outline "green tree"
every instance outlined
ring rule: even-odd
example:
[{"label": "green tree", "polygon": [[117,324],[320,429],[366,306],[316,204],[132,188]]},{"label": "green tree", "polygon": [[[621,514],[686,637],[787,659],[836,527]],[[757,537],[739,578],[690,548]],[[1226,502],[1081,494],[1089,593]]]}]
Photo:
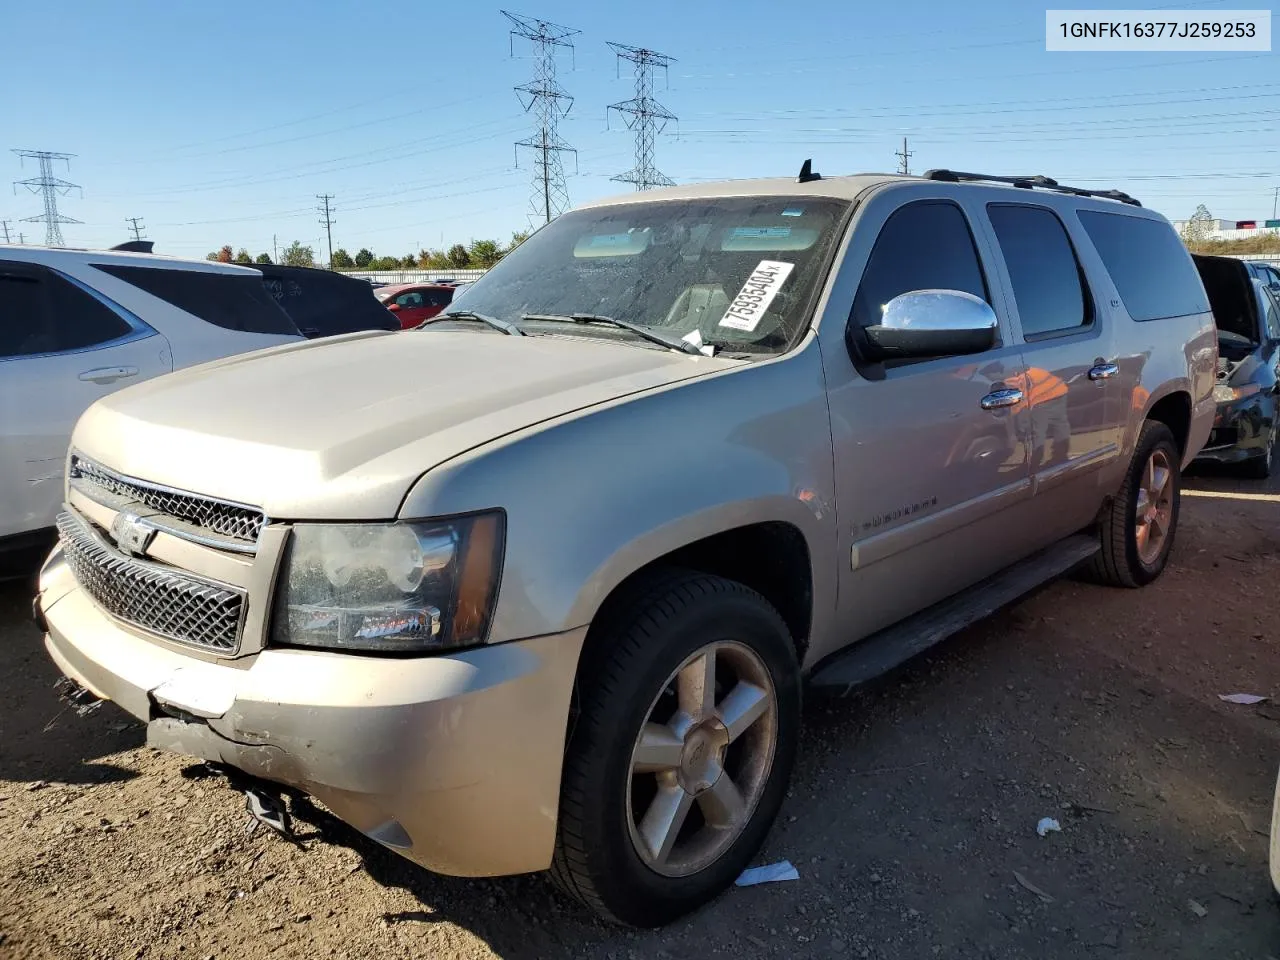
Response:
[{"label": "green tree", "polygon": [[315,266],[314,251],[312,247],[295,240],[284,251],[281,260],[282,264],[297,267],[311,267]]},{"label": "green tree", "polygon": [[469,261],[472,266],[482,268],[490,268],[501,259],[505,252],[495,240],[475,240],[471,244],[468,254]]},{"label": "green tree", "polygon": [[511,240],[505,251],[509,253],[523,243],[530,235],[530,231],[514,231]]},{"label": "green tree", "polygon": [[446,257],[449,267],[457,269],[464,269],[470,266],[471,260],[470,255],[466,247],[461,244],[454,244],[447,252]]},{"label": "green tree", "polygon": [[355,262],[344,248],[340,248],[334,251],[331,268],[335,270],[349,270],[356,266]]},{"label": "green tree", "polygon": [[256,257],[255,263],[262,265],[271,265],[273,262],[269,254],[263,252]]},{"label": "green tree", "polygon": [[413,254],[408,254],[401,260],[401,265],[406,268],[411,269],[415,267],[417,262],[417,257]]},{"label": "green tree", "polygon": [[375,258],[373,253],[367,248],[361,248],[355,256],[354,261],[356,267],[360,269],[369,269]]},{"label": "green tree", "polygon": [[253,261],[251,256],[245,248],[241,248],[235,255],[234,262],[238,264],[252,264]]},{"label": "green tree", "polygon": [[399,258],[392,256],[384,256],[373,260],[370,265],[370,269],[378,271],[393,271],[401,269],[401,262]]}]

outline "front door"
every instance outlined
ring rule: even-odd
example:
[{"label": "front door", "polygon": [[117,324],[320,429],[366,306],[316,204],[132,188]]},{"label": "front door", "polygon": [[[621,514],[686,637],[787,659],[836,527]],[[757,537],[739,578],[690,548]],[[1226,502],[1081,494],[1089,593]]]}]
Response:
[{"label": "front door", "polygon": [[1013,300],[1008,306],[1024,342],[1022,349],[1027,368],[1019,383],[1030,409],[1032,432],[1030,452],[1034,488],[1047,537],[1054,539],[1080,530],[1094,519],[1101,500],[1099,471],[1110,477],[1121,450],[1130,412],[1124,388],[1136,371],[1122,369],[1109,313],[1097,306],[1063,219],[1049,206],[1027,203],[989,203],[985,209],[1001,257],[999,265]]},{"label": "front door", "polygon": [[[904,191],[896,190],[866,202],[836,288],[848,290],[843,271],[858,271],[846,335],[852,346],[824,329],[823,353],[828,382],[840,529],[838,613],[842,643],[855,640],[968,586],[1024,555],[1031,535],[1017,507],[1030,501],[1030,483],[1026,442],[1030,428],[1027,407],[1018,400],[1013,383],[1023,372],[1023,360],[1003,313],[1003,305],[989,293],[986,244],[975,240],[970,214],[954,201],[933,198],[901,203]],[[861,329],[878,322],[884,304],[902,293],[928,289],[960,290],[987,299],[1001,320],[1000,343],[983,354],[872,366],[854,359]],[[856,249],[862,238],[876,237],[870,250]]]},{"label": "front door", "polygon": [[140,321],[56,272],[43,267],[0,261],[0,539],[52,526],[62,495],[64,465],[71,433],[78,418],[95,400],[123,387],[170,370],[168,341]]}]

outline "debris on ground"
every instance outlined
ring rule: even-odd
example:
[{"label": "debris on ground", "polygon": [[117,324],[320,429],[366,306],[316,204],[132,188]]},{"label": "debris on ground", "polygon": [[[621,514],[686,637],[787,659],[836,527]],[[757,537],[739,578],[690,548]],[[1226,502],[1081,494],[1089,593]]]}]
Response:
[{"label": "debris on ground", "polygon": [[1013,875],[1018,884],[1041,899],[1044,903],[1054,903],[1054,898],[1039,888],[1018,871],[1014,870]]},{"label": "debris on ground", "polygon": [[1194,899],[1189,899],[1187,902],[1188,907],[1195,916],[1202,919],[1208,915],[1208,909]]},{"label": "debris on ground", "polygon": [[1251,694],[1241,693],[1232,693],[1234,694],[1219,695],[1220,700],[1234,704],[1251,705],[1263,702],[1269,699],[1269,697]]},{"label": "debris on ground", "polygon": [[797,869],[787,859],[776,863],[745,869],[735,882],[736,886],[745,887],[764,883],[794,880],[798,880],[800,876]]},{"label": "debris on ground", "polygon": [[1038,822],[1036,830],[1038,835],[1042,838],[1051,832],[1061,832],[1061,825],[1057,819],[1045,817]]},{"label": "debris on ground", "polygon": [[288,839],[294,839],[288,815],[279,799],[254,788],[245,788],[246,808],[252,818],[249,829],[255,829],[258,822],[264,824]]}]

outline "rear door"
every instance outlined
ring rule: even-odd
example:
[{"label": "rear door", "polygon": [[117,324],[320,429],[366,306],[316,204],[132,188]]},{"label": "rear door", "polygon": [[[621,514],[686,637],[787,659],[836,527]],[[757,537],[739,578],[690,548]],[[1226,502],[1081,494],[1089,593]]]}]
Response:
[{"label": "rear door", "polygon": [[1018,382],[1029,408],[1032,431],[1029,448],[1034,495],[1051,498],[1042,508],[1055,536],[1075,531],[1092,521],[1100,503],[1097,473],[1119,456],[1128,415],[1111,318],[1097,305],[1064,219],[1050,206],[1031,203],[992,202],[985,205],[1011,299],[1009,307],[1023,342],[1022,353],[1027,367]]},{"label": "rear door", "polygon": [[0,261],[0,506],[0,538],[51,526],[62,494],[63,468],[71,432],[81,413],[98,398],[171,369],[168,341],[132,314],[87,287],[45,267]]}]

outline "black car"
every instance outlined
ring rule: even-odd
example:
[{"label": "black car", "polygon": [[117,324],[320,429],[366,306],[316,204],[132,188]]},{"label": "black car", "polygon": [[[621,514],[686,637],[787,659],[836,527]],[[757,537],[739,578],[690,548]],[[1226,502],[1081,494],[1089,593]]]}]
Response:
[{"label": "black car", "polygon": [[369,282],[327,270],[267,264],[255,264],[255,268],[261,271],[268,290],[305,336],[315,338],[368,330],[400,330],[400,322],[378,301]]},{"label": "black car", "polygon": [[1218,330],[1219,362],[1214,395],[1218,408],[1213,430],[1198,460],[1234,466],[1247,475],[1261,479],[1271,474],[1278,427],[1277,407],[1280,376],[1280,301],[1276,292],[1252,275],[1251,265],[1235,258],[1193,255],[1208,296]]}]

